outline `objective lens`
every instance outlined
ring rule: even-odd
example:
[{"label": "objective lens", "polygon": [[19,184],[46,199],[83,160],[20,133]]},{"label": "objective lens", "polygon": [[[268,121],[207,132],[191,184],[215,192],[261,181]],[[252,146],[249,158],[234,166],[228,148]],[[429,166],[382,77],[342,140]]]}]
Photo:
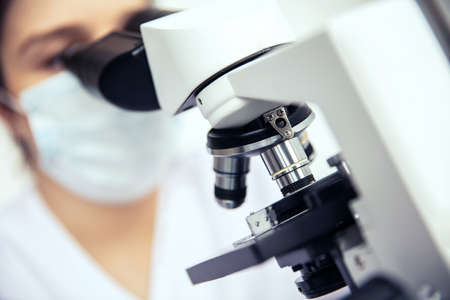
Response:
[{"label": "objective lens", "polygon": [[309,157],[306,153],[300,137],[296,137],[285,141],[284,141],[265,151],[261,155],[267,169],[273,180],[276,180],[284,196],[291,194],[315,181],[314,178],[309,167],[310,162]]},{"label": "objective lens", "polygon": [[216,174],[215,191],[215,196],[218,203],[223,207],[229,209],[237,208],[244,202],[246,195],[246,176],[249,171],[249,165],[250,159],[247,157],[214,157],[214,170]]}]

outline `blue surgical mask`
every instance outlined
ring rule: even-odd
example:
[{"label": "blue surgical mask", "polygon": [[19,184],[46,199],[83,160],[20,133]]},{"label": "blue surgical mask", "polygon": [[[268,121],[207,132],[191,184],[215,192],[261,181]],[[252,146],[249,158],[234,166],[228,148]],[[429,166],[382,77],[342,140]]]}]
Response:
[{"label": "blue surgical mask", "polygon": [[175,125],[172,118],[160,111],[154,112],[132,112],[119,109],[101,99],[95,97],[84,90],[77,78],[68,72],[63,72],[21,93],[21,106],[29,121],[39,154],[39,166],[51,177],[73,193],[98,203],[113,204],[124,204],[140,198],[151,192],[165,172],[176,148]]}]

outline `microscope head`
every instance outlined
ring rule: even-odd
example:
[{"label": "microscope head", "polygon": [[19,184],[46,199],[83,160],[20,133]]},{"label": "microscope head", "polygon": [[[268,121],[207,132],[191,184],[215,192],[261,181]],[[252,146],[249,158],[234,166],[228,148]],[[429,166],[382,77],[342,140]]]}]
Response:
[{"label": "microscope head", "polygon": [[295,36],[281,11],[277,0],[262,0],[234,1],[213,1],[201,7],[173,14],[141,25],[141,31],[157,95],[161,108],[171,114],[176,114],[197,105],[214,128],[234,127],[247,123],[264,112],[278,105],[258,102],[257,106],[251,104],[255,101],[235,96],[230,86],[219,79],[237,68],[261,56],[275,47],[295,41]]},{"label": "microscope head", "polygon": [[285,107],[276,102],[266,101],[261,97],[255,98],[243,97],[236,93],[229,80],[229,76],[244,67],[256,62],[274,50],[295,41],[295,35],[282,12],[277,0],[260,0],[238,1],[214,1],[202,7],[170,15],[141,25],[141,31],[157,95],[161,108],[171,114],[177,114],[196,105],[213,128],[208,135],[208,149],[214,158],[214,171],[216,176],[215,195],[217,202],[225,208],[237,208],[243,203],[246,195],[246,176],[249,171],[250,156],[261,155],[273,180],[277,182],[282,192],[303,187],[314,180],[308,165],[313,151],[304,131],[314,118],[313,112],[305,105]]}]

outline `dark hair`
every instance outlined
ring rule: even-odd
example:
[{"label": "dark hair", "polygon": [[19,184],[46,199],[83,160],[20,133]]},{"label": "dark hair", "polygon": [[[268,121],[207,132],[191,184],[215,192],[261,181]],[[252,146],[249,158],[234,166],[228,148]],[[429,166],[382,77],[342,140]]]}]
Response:
[{"label": "dark hair", "polygon": [[[0,46],[1,48],[3,35],[4,27],[4,23],[6,18],[6,14],[9,6],[12,0],[0,0]],[[4,87],[5,81],[4,83],[4,78],[2,68],[2,63],[0,60],[0,87]]]},{"label": "dark hair", "polygon": [[[14,140],[18,145],[21,150],[26,163],[31,166],[35,165],[34,164],[33,155],[31,149],[31,147],[26,141],[23,137],[18,136],[14,136]],[[12,0],[0,0],[0,54],[1,52],[1,48],[3,41],[3,36],[5,29],[5,24],[6,16],[8,9],[11,4]],[[5,82],[2,67],[2,63],[0,59],[0,89],[5,87]],[[7,113],[5,116],[16,116],[10,112],[6,106],[0,104],[0,109]]]}]

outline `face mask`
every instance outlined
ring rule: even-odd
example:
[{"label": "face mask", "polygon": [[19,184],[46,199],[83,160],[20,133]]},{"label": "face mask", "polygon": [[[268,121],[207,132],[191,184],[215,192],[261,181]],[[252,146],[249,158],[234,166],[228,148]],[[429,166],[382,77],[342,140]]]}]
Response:
[{"label": "face mask", "polygon": [[160,111],[154,112],[131,112],[119,109],[103,100],[93,96],[83,89],[77,78],[67,72],[63,72],[38,85],[27,90],[21,96],[21,106],[28,118],[39,153],[39,164],[44,171],[63,186],[74,193],[98,203],[113,204],[124,204],[140,198],[150,192],[165,172],[176,148],[175,141],[176,125],[171,117]]}]

